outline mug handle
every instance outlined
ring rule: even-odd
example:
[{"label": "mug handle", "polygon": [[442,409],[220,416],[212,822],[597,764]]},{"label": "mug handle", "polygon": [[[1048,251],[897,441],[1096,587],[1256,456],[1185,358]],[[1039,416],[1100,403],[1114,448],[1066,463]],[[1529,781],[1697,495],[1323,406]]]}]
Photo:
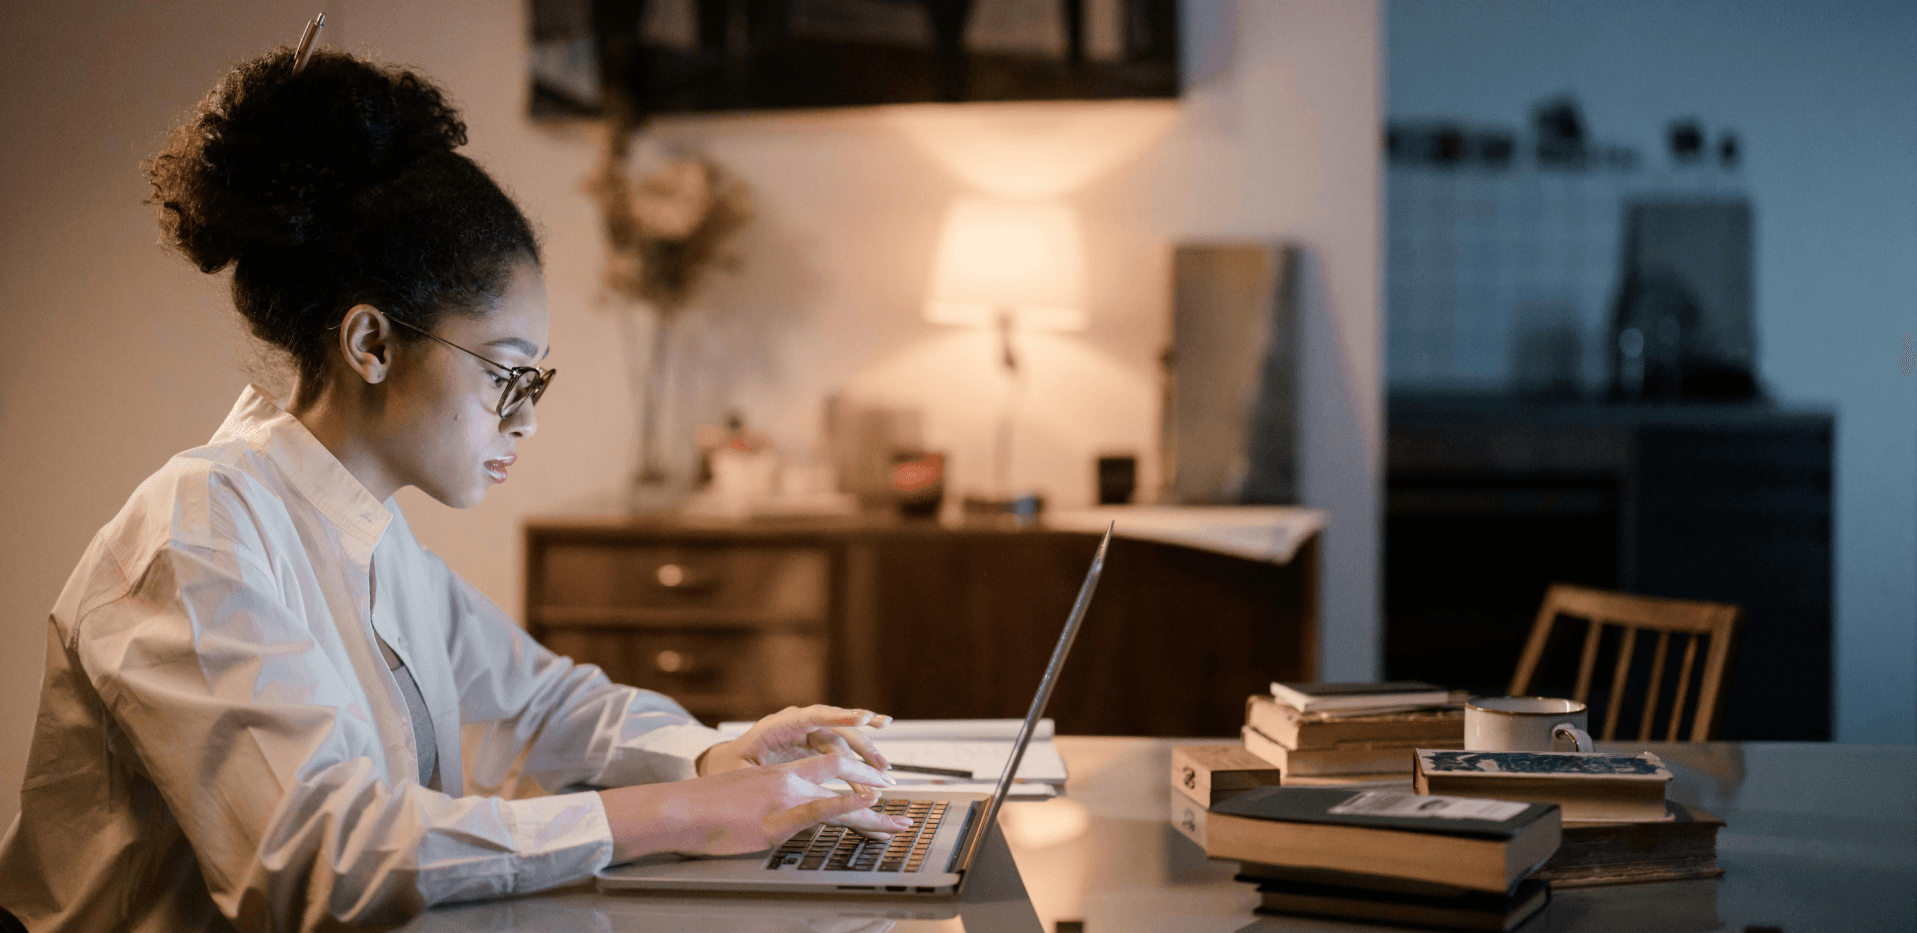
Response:
[{"label": "mug handle", "polygon": [[1561,737],[1573,739],[1574,745],[1574,750],[1580,752],[1595,752],[1594,743],[1591,737],[1585,730],[1568,723],[1559,723],[1553,727],[1552,733],[1554,740]]}]

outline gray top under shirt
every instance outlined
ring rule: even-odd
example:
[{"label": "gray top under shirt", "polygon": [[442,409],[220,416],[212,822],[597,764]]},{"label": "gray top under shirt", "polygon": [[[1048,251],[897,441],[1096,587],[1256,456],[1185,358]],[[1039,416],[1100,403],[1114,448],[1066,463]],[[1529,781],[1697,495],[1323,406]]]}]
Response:
[{"label": "gray top under shirt", "polygon": [[418,764],[419,784],[436,790],[440,779],[437,754],[436,735],[421,692],[414,677],[392,649],[380,638],[380,647],[406,702],[418,752]]},{"label": "gray top under shirt", "polygon": [[[375,638],[382,655],[392,673],[406,703],[417,748],[419,784],[438,791],[440,779],[437,753],[436,734],[423,697],[415,679],[397,654],[375,630]],[[369,569],[369,606],[377,597],[377,576]]]}]

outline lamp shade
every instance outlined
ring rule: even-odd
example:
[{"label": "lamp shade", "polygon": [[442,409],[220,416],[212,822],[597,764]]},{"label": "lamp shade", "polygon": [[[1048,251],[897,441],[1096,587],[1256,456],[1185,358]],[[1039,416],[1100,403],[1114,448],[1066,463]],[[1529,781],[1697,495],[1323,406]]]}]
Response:
[{"label": "lamp shade", "polygon": [[954,203],[946,215],[924,316],[937,323],[964,326],[990,326],[1007,317],[1015,328],[1027,330],[1082,331],[1089,322],[1083,303],[1083,253],[1078,220],[1071,208],[1056,202],[995,202],[965,198]]}]

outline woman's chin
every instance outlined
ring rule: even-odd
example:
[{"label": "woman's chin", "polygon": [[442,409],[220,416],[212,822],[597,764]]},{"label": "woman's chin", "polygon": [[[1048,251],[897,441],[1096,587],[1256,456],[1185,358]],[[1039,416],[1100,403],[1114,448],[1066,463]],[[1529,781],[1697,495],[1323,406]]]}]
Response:
[{"label": "woman's chin", "polygon": [[489,482],[482,485],[477,484],[463,488],[432,488],[420,487],[422,491],[435,500],[449,507],[460,509],[472,508],[482,503],[493,484]]}]

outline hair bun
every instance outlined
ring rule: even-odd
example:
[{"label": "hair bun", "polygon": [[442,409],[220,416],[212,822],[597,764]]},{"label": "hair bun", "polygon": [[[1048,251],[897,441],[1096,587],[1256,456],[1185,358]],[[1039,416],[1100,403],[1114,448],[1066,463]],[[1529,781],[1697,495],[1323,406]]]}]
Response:
[{"label": "hair bun", "polygon": [[292,74],[293,50],[286,46],[241,64],[218,84],[148,168],[165,238],[204,272],[217,271],[256,247],[296,247],[325,238],[330,231],[349,226],[354,202],[434,153],[448,153],[466,142],[465,125],[438,89],[412,72],[377,66],[337,51],[316,50],[298,75]]}]

